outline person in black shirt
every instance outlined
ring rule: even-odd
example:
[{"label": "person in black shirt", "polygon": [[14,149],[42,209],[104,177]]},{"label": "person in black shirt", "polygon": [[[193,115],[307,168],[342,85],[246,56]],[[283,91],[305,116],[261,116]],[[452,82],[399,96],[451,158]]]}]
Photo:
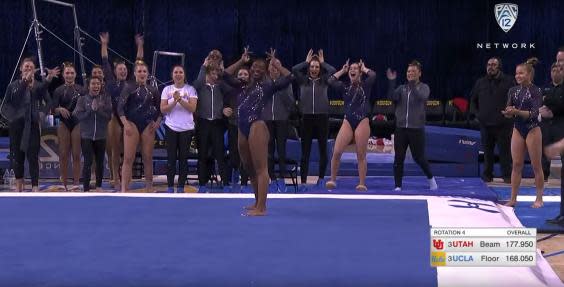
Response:
[{"label": "person in black shirt", "polygon": [[501,111],[505,109],[507,101],[508,90],[515,85],[514,79],[501,71],[501,59],[494,57],[488,60],[487,65],[487,75],[479,79],[475,84],[471,92],[471,109],[477,117],[479,121],[482,145],[484,152],[484,170],[481,178],[486,182],[491,182],[494,176],[493,172],[494,160],[494,149],[497,143],[498,148],[503,179],[505,183],[510,183],[511,171],[511,165],[510,142],[512,130],[512,121],[503,117]]},{"label": "person in black shirt", "polygon": [[[549,136],[548,143],[557,143],[547,146],[545,149],[545,154],[548,159],[555,158],[558,154],[564,165],[564,150],[560,147],[564,146],[564,86],[562,82],[558,86],[554,87],[545,97],[543,103],[544,104],[539,111],[543,119],[550,119],[550,123],[548,127],[548,134]],[[553,223],[561,225],[564,225],[564,203],[562,191],[564,188],[564,176],[564,169],[561,169],[561,196],[560,213],[556,218],[548,220],[548,223]],[[559,68],[557,77],[564,78],[564,63],[557,62]]]},{"label": "person in black shirt", "polygon": [[[563,81],[562,73],[560,73],[561,68],[557,61],[551,67],[551,82],[541,88],[543,95],[543,100],[552,93],[553,89],[557,88],[560,84],[561,86]],[[541,125],[543,146],[546,146],[551,143],[550,128],[552,124],[552,119],[548,118],[542,118]],[[542,161],[544,178],[547,182],[550,175],[550,167],[551,161],[543,154]]]}]

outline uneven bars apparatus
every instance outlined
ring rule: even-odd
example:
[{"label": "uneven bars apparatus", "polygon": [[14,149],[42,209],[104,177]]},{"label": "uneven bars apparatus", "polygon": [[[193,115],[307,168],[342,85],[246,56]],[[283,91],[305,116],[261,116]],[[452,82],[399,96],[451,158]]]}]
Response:
[{"label": "uneven bars apparatus", "polygon": [[[156,80],[156,71],[157,59],[159,55],[164,56],[182,57],[181,58],[181,63],[184,68],[185,60],[185,53],[171,52],[165,51],[161,51],[155,50],[153,56],[152,68],[151,75],[151,84],[156,88],[158,88],[158,84]],[[162,83],[163,85],[167,83]]]},{"label": "uneven bars apparatus", "polygon": [[[82,45],[83,47],[81,32],[96,42],[100,44],[100,41],[89,34],[78,26],[78,19],[75,5],[73,4],[55,0],[41,0],[50,3],[74,9],[73,10],[73,16],[75,25],[74,30],[74,34],[76,49],[55,34],[39,22],[37,15],[36,3],[35,0],[31,0],[33,16],[33,20],[29,28],[27,35],[11,77],[9,83],[13,82],[15,75],[33,29],[37,45],[37,52],[40,74],[44,80],[46,73],[41,42],[42,40],[41,35],[44,29],[45,30],[75,52],[79,54],[80,60],[81,75],[83,78],[83,83],[86,87],[86,78],[87,74],[84,64],[84,59],[88,60],[92,65],[97,64],[83,54]],[[184,53],[162,52],[156,51],[163,55],[178,56],[182,56],[182,63],[184,64]],[[162,85],[166,84],[156,78],[153,73],[150,77],[154,86],[158,87],[158,82]],[[133,65],[133,63],[116,51],[108,47],[109,50]],[[0,106],[0,116],[5,119],[2,110],[5,100],[3,97]],[[2,124],[2,120],[0,117],[0,124]]]},{"label": "uneven bars apparatus", "polygon": [[[41,42],[42,40],[41,36],[42,32],[41,27],[45,28],[38,20],[35,0],[31,0],[32,12],[33,16],[33,20],[29,28],[28,33],[25,40],[16,64],[11,77],[9,83],[13,82],[16,73],[20,63],[22,57],[28,42],[32,29],[34,33],[37,46],[37,52],[40,74],[43,80],[46,76],[46,71],[43,59],[43,55]],[[75,30],[78,26],[75,5],[67,3],[54,0],[42,0],[44,1],[63,6],[68,7],[72,7],[75,21]],[[78,42],[81,65],[82,73],[83,71],[83,79],[85,75],[83,59],[82,50],[80,43],[80,36]],[[3,108],[5,100],[5,96],[0,105],[0,115],[4,118],[6,118],[3,113]],[[76,37],[76,31],[75,33],[75,39]],[[53,33],[48,30],[48,32]],[[71,47],[73,50],[75,49]]]},{"label": "uneven bars apparatus", "polygon": [[[83,80],[84,87],[86,84],[86,75],[87,75],[84,63],[84,58],[82,48],[82,43],[80,33],[80,29],[78,25],[78,20],[76,10],[76,6],[73,4],[55,0],[41,0],[46,2],[62,6],[72,8],[75,27],[74,28],[74,36],[76,45],[78,50],[81,73]],[[41,42],[39,26],[40,26],[37,15],[36,10],[35,0],[31,0],[34,20],[33,21],[35,34],[37,43],[38,57],[42,77],[46,76],[45,75],[44,69],[43,56],[41,46]]]}]

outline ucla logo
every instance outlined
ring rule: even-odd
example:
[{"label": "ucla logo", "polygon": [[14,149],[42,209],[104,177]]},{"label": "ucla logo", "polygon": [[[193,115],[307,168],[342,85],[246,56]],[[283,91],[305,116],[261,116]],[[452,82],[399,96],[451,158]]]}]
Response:
[{"label": "ucla logo", "polygon": [[501,3],[495,5],[494,9],[496,20],[498,24],[503,31],[507,33],[514,25],[517,19],[518,15],[518,5],[510,3]]},{"label": "ucla logo", "polygon": [[492,204],[478,203],[470,201],[455,199],[451,200],[448,200],[449,204],[449,206],[457,208],[471,208],[490,213],[500,213],[497,208],[493,205]]}]

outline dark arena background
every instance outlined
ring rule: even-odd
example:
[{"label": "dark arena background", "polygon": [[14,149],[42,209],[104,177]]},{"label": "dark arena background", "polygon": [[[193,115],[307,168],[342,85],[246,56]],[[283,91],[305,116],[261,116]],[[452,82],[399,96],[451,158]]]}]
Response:
[{"label": "dark arena background", "polygon": [[[223,53],[227,65],[239,58],[243,46],[250,45],[253,52],[260,54],[272,47],[277,49],[282,63],[292,65],[304,61],[309,48],[324,50],[327,62],[340,68],[347,58],[355,61],[361,58],[378,73],[378,83],[371,96],[372,100],[384,97],[386,85],[385,69],[390,67],[403,73],[410,60],[417,59],[423,64],[423,80],[431,86],[431,98],[442,100],[468,96],[475,80],[485,73],[485,63],[490,56],[497,56],[503,59],[504,71],[514,75],[515,65],[534,55],[540,59],[535,82],[540,85],[546,83],[556,50],[564,41],[564,32],[561,28],[564,6],[561,1],[512,1],[519,6],[518,20],[508,33],[504,32],[496,21],[493,8],[497,1],[339,1],[176,1],[170,0],[144,1],[76,1],[79,26],[95,38],[102,31],[110,31],[111,47],[127,57],[133,58],[135,53],[133,38],[136,32],[145,34],[146,61],[151,64],[153,50],[185,52],[187,57],[186,66],[189,79],[195,79],[198,69],[210,49],[218,49]],[[0,86],[6,86],[32,18],[30,1],[3,1],[0,5],[2,27],[8,27],[0,37],[0,64],[4,67],[0,72]],[[38,1],[38,17],[41,23],[61,37],[72,43],[74,28],[73,16],[70,9]],[[60,64],[64,60],[76,60],[71,50],[45,32],[44,41],[45,64],[49,67]],[[84,53],[96,62],[100,61],[99,45],[85,36]],[[158,69],[158,77],[169,78],[169,65],[163,63]],[[32,40],[26,52],[31,55],[36,52]],[[502,43],[519,45],[518,49],[500,47]],[[527,48],[521,49],[521,43],[525,43]],[[493,43],[501,43],[497,49]],[[86,64],[88,72],[92,65]]]}]

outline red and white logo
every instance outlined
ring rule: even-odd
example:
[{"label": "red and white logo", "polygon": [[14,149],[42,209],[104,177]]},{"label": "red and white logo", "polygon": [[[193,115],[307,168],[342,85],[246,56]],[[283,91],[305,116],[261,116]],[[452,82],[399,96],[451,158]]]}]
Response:
[{"label": "red and white logo", "polygon": [[436,240],[438,239],[433,239],[433,247],[438,250],[442,250],[444,247],[444,242],[440,239]]}]

